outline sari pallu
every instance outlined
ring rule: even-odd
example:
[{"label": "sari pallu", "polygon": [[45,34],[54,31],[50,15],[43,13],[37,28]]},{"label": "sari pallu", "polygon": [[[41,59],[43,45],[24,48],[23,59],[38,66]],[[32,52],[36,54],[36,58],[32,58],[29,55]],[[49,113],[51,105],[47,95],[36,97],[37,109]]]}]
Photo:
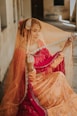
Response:
[{"label": "sari pallu", "polygon": [[[30,115],[34,116],[38,116],[42,115],[43,116],[47,116],[47,113],[45,109],[40,106],[38,101],[36,100],[32,91],[32,89],[30,83],[28,85],[28,90],[26,90],[26,87],[27,82],[25,82],[25,77],[26,79],[25,74],[26,76],[25,72],[26,74],[25,69],[25,59],[26,55],[25,54],[25,50],[23,48],[20,48],[16,49],[16,50],[14,54],[13,68],[14,72],[14,76],[12,81],[13,81],[11,85],[11,86],[9,86],[5,92],[6,92],[5,96],[4,96],[2,101],[1,103],[0,112],[0,116],[14,116],[18,115],[16,116],[22,116],[20,115],[25,116],[25,115],[32,116]],[[21,78],[18,80],[17,80],[16,76],[17,78],[17,76]],[[12,85],[13,84],[14,82],[14,85]],[[13,95],[12,93],[13,91]],[[17,70],[18,69],[20,70]],[[26,94],[25,92],[26,91]]]},{"label": "sari pallu", "polygon": [[[34,58],[35,56],[35,64],[34,65],[37,73],[39,73],[45,71],[50,67],[50,71],[50,73],[52,69],[53,72],[59,71],[63,72],[65,75],[65,67],[64,58],[63,56],[63,60],[58,63],[58,66],[57,64],[55,68],[52,68],[52,63],[55,61],[56,61],[57,57],[58,59],[59,54],[61,51],[58,52],[53,55],[50,54],[47,48],[42,48],[42,49],[35,53]],[[51,66],[50,66],[50,65],[51,65]]]},{"label": "sari pallu", "polygon": [[[57,69],[58,65],[54,71],[50,70],[51,66],[50,68],[49,65],[52,64],[52,62],[56,60],[59,54],[59,52],[53,56],[55,56],[57,57],[50,56],[49,54],[48,54],[46,49],[44,49],[46,48],[42,49],[40,55],[41,53],[41,56],[43,55],[43,57],[41,57],[41,59],[41,60],[39,59],[35,65],[36,66],[37,66],[36,72],[34,71],[29,73],[29,78],[30,82],[32,85],[33,91],[35,96],[39,101],[41,106],[45,108],[48,114],[48,116],[76,116],[77,114],[77,94],[75,94],[73,90],[69,85],[67,82],[64,72],[62,72],[63,67],[64,69],[63,59],[60,63],[59,61],[59,67],[61,64],[61,68],[58,68],[58,71]],[[48,58],[52,57],[52,61],[48,62],[48,66],[46,63],[48,60],[46,61],[45,57],[44,57],[45,53],[46,53],[47,53],[46,59],[48,56]],[[38,57],[39,53],[39,51],[37,56],[36,56],[36,53],[35,56],[37,57]],[[46,64],[44,66],[44,68],[42,64]],[[44,53],[44,50],[46,52]],[[35,58],[37,59],[38,59],[38,58]],[[42,59],[43,58],[45,59],[43,59]],[[45,63],[44,61],[45,60]]]},{"label": "sari pallu", "polygon": [[[7,116],[5,115],[10,116],[14,116],[16,115],[18,110],[18,106],[21,101],[23,98],[25,89],[26,89],[24,85],[25,85],[25,77],[24,79],[25,75],[25,50],[20,47],[16,49],[14,53],[13,60],[12,60],[8,70],[7,76],[4,82],[4,95],[0,105],[0,116]],[[18,78],[19,76],[19,80]]]},{"label": "sari pallu", "polygon": [[[17,116],[22,116],[20,115],[25,116],[25,115],[29,116],[47,116],[47,112],[40,104],[38,99],[36,98],[38,97],[35,97],[32,86],[29,80],[29,83],[26,97],[25,98],[21,104],[20,104]],[[41,72],[46,74],[47,73],[51,72],[52,73],[51,67],[50,66],[54,60],[58,57],[59,53],[58,51],[54,56],[51,55],[47,49],[48,48],[42,48],[42,49],[38,51],[34,54],[35,62],[34,67],[35,65],[36,72],[37,74],[41,73]],[[61,72],[65,73],[64,64],[64,59],[63,59],[56,68],[53,69],[53,72],[59,71],[63,71]]]}]

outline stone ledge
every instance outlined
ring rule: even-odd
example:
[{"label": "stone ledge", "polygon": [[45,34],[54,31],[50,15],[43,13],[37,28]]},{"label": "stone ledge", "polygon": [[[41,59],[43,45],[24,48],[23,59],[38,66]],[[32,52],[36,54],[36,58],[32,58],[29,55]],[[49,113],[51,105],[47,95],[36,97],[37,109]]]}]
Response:
[{"label": "stone ledge", "polygon": [[54,14],[52,13],[50,14],[46,14],[45,19],[53,20],[54,21],[58,21],[59,19],[60,14],[59,16],[59,14],[55,14],[54,12]]}]

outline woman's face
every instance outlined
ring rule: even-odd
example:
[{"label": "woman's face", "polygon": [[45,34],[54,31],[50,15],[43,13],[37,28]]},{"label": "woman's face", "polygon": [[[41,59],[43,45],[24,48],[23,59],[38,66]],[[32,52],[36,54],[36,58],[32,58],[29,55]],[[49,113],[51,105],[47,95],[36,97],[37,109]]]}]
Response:
[{"label": "woman's face", "polygon": [[39,36],[40,30],[40,26],[38,24],[34,24],[32,28],[31,29],[31,34],[33,39],[37,39]]}]

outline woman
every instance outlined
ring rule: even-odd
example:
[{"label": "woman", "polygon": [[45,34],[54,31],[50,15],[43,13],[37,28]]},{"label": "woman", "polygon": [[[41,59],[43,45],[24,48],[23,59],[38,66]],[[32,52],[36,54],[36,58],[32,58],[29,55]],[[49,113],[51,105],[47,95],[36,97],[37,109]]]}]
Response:
[{"label": "woman", "polygon": [[[47,116],[45,115],[52,116],[70,116],[74,115],[75,116],[77,113],[77,96],[70,87],[67,82],[65,76],[65,69],[64,58],[63,54],[66,47],[71,43],[71,39],[68,39],[62,51],[55,53],[57,54],[51,55],[51,54],[47,48],[43,40],[40,36],[41,26],[40,22],[36,19],[27,19],[27,20],[20,22],[19,28],[18,31],[16,46],[14,56],[11,64],[10,65],[9,71],[7,77],[7,79],[5,81],[5,86],[7,89],[5,88],[5,94],[2,100],[2,103],[0,108],[1,114],[1,116],[6,116],[4,115],[11,116],[16,116],[14,115],[21,116]],[[9,79],[9,83],[8,85],[8,81]]]}]

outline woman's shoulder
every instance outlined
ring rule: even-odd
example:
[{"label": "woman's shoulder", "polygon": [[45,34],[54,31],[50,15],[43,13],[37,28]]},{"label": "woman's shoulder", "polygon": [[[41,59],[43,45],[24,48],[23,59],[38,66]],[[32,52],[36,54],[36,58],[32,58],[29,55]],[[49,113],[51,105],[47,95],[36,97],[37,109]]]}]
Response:
[{"label": "woman's shoulder", "polygon": [[38,38],[38,43],[39,47],[42,47],[46,46],[45,41],[42,39]]}]

